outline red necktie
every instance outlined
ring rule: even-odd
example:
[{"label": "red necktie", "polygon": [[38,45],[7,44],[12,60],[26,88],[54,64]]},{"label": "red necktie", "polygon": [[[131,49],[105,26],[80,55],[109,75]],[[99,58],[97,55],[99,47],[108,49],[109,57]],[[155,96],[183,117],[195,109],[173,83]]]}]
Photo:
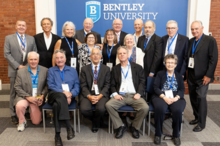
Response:
[{"label": "red necktie", "polygon": [[95,72],[94,80],[94,84],[97,84],[97,66],[95,66],[95,69],[94,74]]}]

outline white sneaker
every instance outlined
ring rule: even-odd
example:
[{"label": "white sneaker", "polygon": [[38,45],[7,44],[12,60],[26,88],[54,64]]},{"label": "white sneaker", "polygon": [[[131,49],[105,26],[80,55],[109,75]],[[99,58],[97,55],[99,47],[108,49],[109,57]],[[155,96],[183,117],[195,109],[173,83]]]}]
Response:
[{"label": "white sneaker", "polygon": [[19,123],[17,128],[18,132],[20,132],[25,131],[23,130],[27,127],[27,123],[26,120],[22,123],[20,125]]}]

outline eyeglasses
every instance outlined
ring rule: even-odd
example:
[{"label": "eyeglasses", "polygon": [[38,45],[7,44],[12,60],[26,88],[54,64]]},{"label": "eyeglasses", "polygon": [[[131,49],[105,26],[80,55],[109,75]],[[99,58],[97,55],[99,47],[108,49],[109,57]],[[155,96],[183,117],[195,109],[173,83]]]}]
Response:
[{"label": "eyeglasses", "polygon": [[100,55],[100,53],[93,53],[90,55]]},{"label": "eyeglasses", "polygon": [[177,28],[175,27],[168,27],[165,29],[169,30],[173,30]]},{"label": "eyeglasses", "polygon": [[174,62],[166,62],[166,64],[171,64],[172,65],[176,63]]},{"label": "eyeglasses", "polygon": [[85,25],[92,25],[92,23],[85,23]]},{"label": "eyeglasses", "polygon": [[96,39],[93,37],[89,37],[86,39]]},{"label": "eyeglasses", "polygon": [[113,36],[113,34],[107,34],[107,36]]}]

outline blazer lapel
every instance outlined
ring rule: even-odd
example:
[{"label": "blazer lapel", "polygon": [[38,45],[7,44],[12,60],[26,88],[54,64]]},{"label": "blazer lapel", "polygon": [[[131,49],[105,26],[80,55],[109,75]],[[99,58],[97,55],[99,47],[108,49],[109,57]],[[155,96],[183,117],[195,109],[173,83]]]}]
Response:
[{"label": "blazer lapel", "polygon": [[178,54],[178,48],[180,47],[181,41],[181,36],[178,34],[175,48],[174,54]]},{"label": "blazer lapel", "polygon": [[42,35],[40,37],[40,41],[42,44],[45,50],[46,49],[47,50],[46,44],[44,38],[44,34],[42,32]]},{"label": "blazer lapel", "polygon": [[145,51],[146,53],[149,49],[151,45],[155,39],[155,34],[154,34],[149,41],[147,47],[146,47]]},{"label": "blazer lapel", "polygon": [[21,46],[20,46],[17,38],[17,34],[14,34],[13,37],[15,44],[15,46],[19,46],[17,47],[20,53],[22,54],[21,50]]},{"label": "blazer lapel", "polygon": [[132,63],[130,63],[131,66],[130,70],[131,68],[132,78],[134,86],[135,88],[136,78],[137,80],[136,76],[135,67]]},{"label": "blazer lapel", "polygon": [[100,67],[97,80],[98,82],[98,87],[100,88],[101,87],[100,83],[102,82],[98,81],[102,78],[103,71],[102,67],[103,69],[103,65],[101,63]]},{"label": "blazer lapel", "polygon": [[[204,42],[205,42],[205,36],[204,33],[195,51],[195,53],[199,51],[198,50],[202,47]],[[195,45],[196,45],[196,44],[195,43]]]},{"label": "blazer lapel", "polygon": [[[28,72],[29,67],[25,68],[27,69],[26,74],[28,85],[31,85],[27,87],[29,90],[28,89],[29,93],[31,93],[32,96],[32,87],[33,89],[32,84],[31,75],[29,71]],[[28,66],[29,66],[29,65],[28,64]]]},{"label": "blazer lapel", "polygon": [[120,85],[121,83],[121,65],[122,64],[118,65],[116,69],[116,73],[120,73],[117,75],[119,82]]},{"label": "blazer lapel", "polygon": [[167,35],[164,39],[164,44],[162,52],[163,51],[162,53],[164,54],[162,55],[164,58],[165,55],[167,43],[169,36]]}]

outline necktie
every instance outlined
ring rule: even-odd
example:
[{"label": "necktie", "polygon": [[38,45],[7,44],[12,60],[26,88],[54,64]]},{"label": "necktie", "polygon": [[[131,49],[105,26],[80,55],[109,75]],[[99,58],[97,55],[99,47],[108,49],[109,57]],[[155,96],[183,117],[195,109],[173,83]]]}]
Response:
[{"label": "necktie", "polygon": [[25,51],[25,48],[23,44],[24,42],[24,37],[25,36],[21,35],[21,39],[23,43],[21,43],[21,50],[24,54]]},{"label": "necktie", "polygon": [[[172,47],[170,46],[168,53],[168,54],[172,54]],[[173,38],[169,37],[168,43],[168,47],[170,44],[172,39]]]},{"label": "necktie", "polygon": [[97,84],[97,66],[95,66],[95,69],[94,74],[95,72],[94,84]]}]

